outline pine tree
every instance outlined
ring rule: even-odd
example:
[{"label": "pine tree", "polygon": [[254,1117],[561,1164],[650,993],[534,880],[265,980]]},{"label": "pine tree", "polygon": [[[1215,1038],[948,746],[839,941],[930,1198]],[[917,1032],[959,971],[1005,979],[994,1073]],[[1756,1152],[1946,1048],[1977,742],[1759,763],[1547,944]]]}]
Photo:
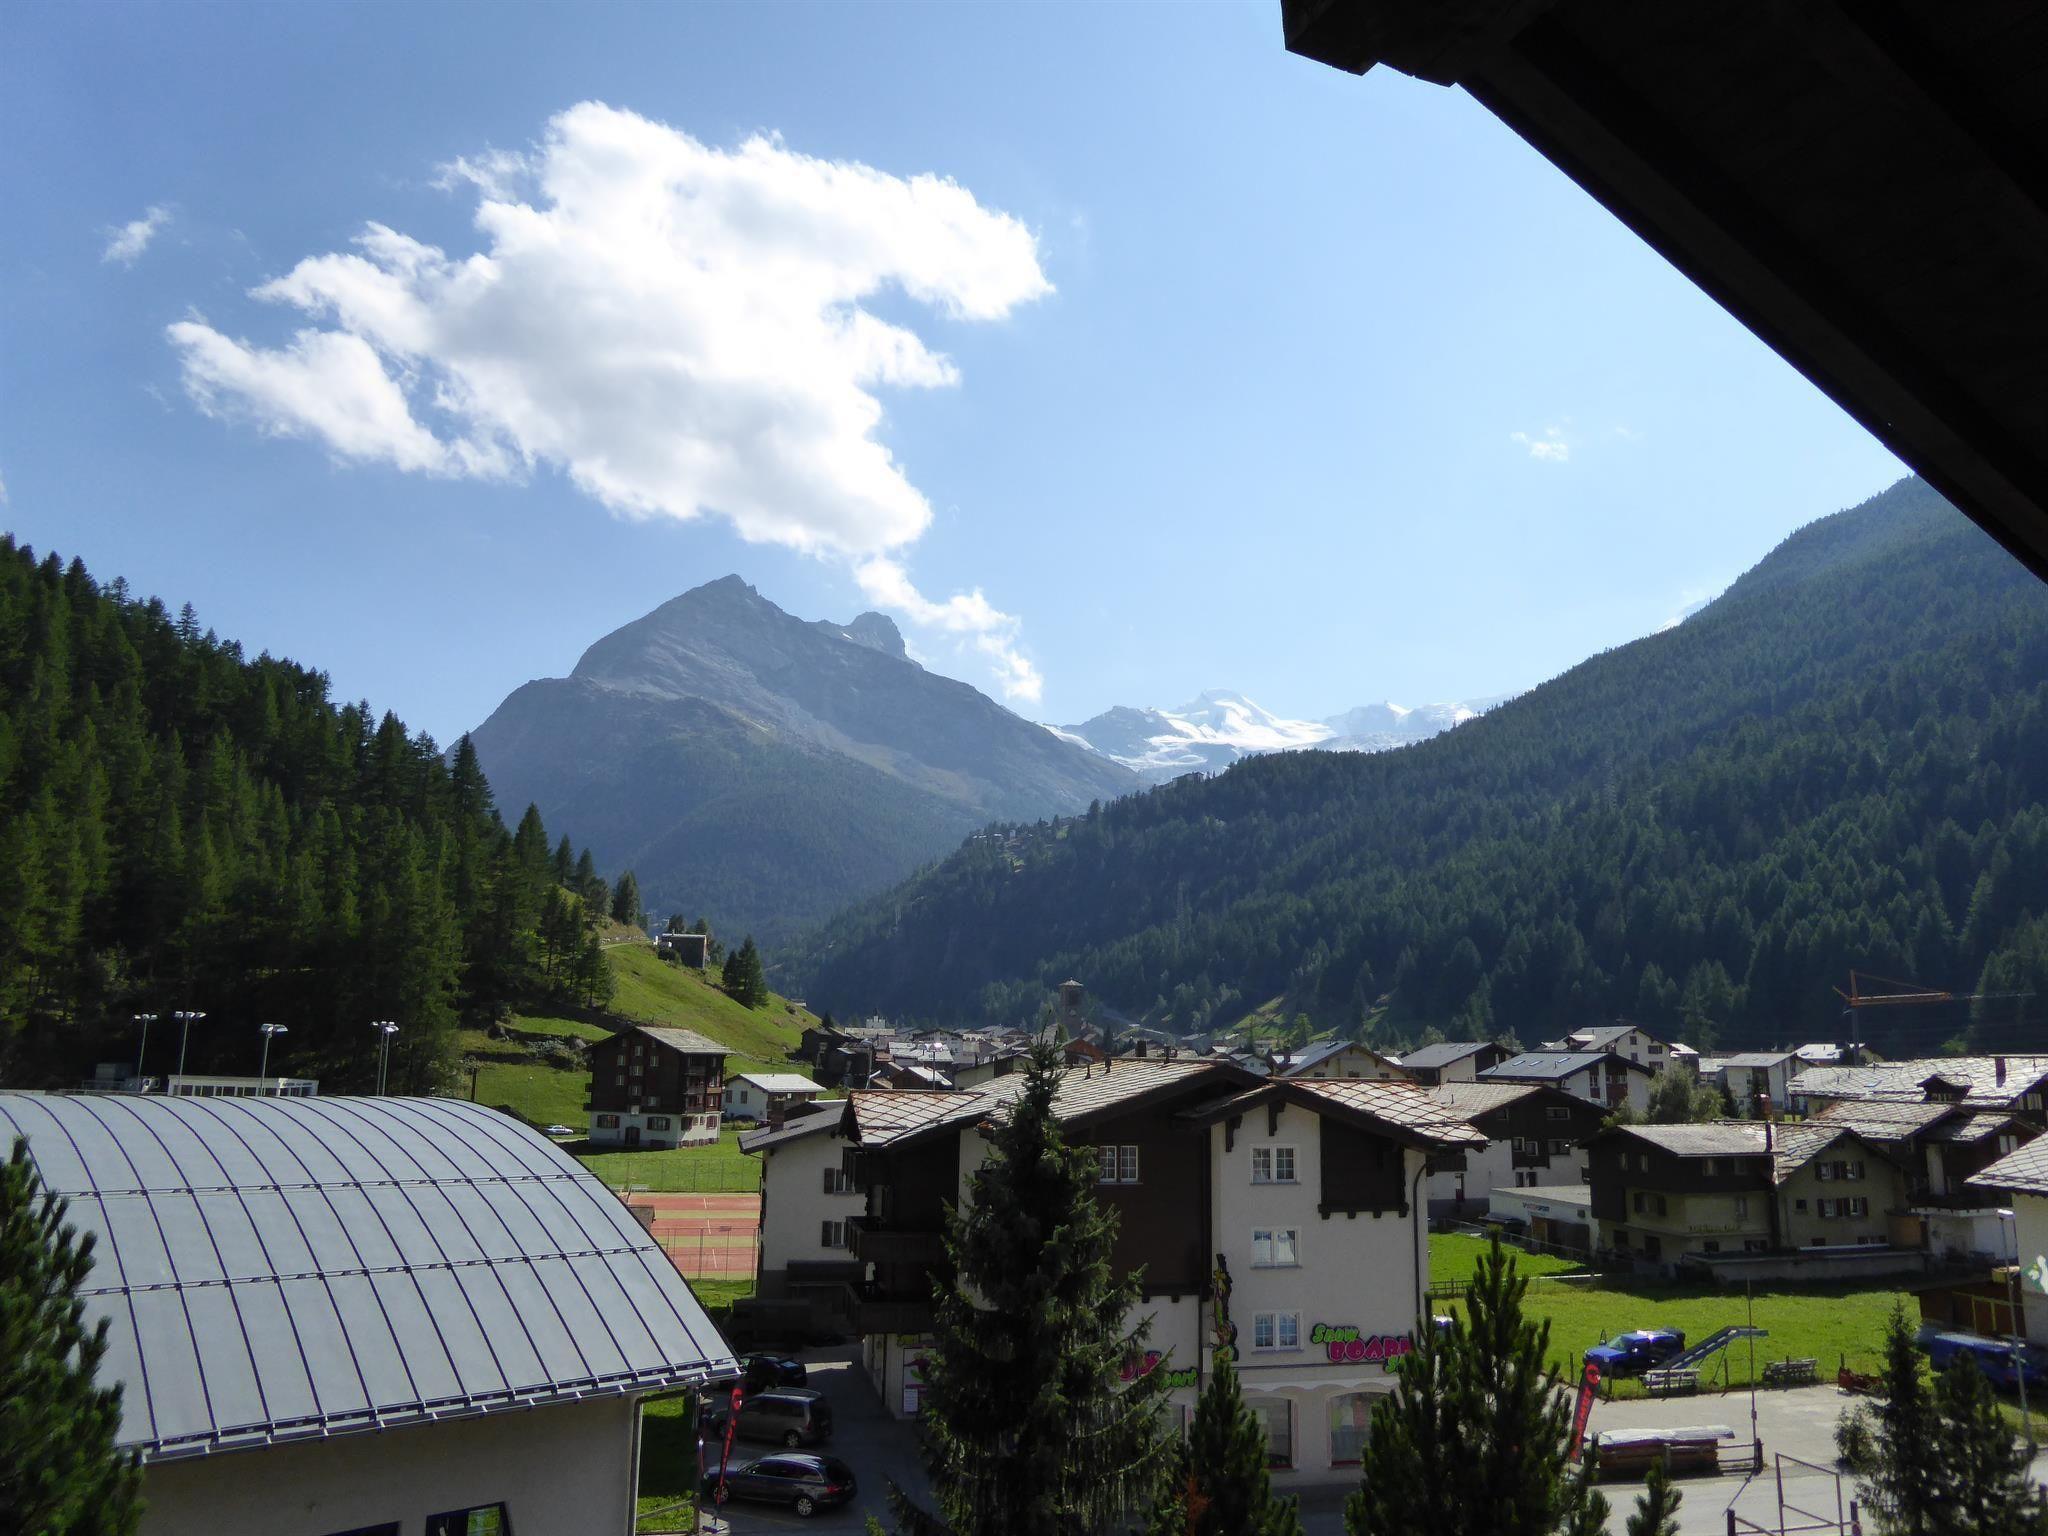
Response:
[{"label": "pine tree", "polygon": [[1671,1484],[1668,1473],[1662,1461],[1652,1463],[1646,1481],[1645,1491],[1638,1499],[1636,1511],[1626,1520],[1625,1528],[1626,1536],[1679,1536],[1676,1514],[1683,1497]]},{"label": "pine tree", "polygon": [[728,954],[721,971],[721,986],[733,997],[748,1008],[764,1007],[770,998],[763,965],[753,937],[748,934],[740,948]]},{"label": "pine tree", "polygon": [[1948,1470],[1944,1464],[1942,1424],[1903,1303],[1896,1301],[1887,1325],[1880,1400],[1847,1418],[1837,1437],[1852,1471],[1858,1475],[1866,1505],[1879,1529],[1900,1536],[1935,1536],[1943,1529],[1939,1512],[1948,1496]]},{"label": "pine tree", "polygon": [[1302,1536],[1295,1499],[1272,1495],[1265,1430],[1243,1400],[1234,1365],[1236,1335],[1228,1311],[1229,1276],[1219,1269],[1214,1287],[1215,1344],[1212,1373],[1200,1396],[1189,1438],[1170,1447],[1147,1536]]},{"label": "pine tree", "polygon": [[2029,1449],[2016,1438],[2000,1411],[1999,1403],[1983,1373],[1967,1356],[1958,1356],[1936,1380],[1933,1391],[1941,1423],[1940,1462],[1948,1477],[1947,1496],[1939,1501],[1931,1529],[1960,1536],[2038,1536],[2048,1529],[2048,1517],[2032,1492]]},{"label": "pine tree", "polygon": [[1068,1145],[1052,1107],[1063,1074],[1058,1052],[1043,1040],[1031,1051],[1022,1091],[990,1137],[989,1154],[970,1178],[970,1199],[949,1216],[946,1243],[952,1274],[935,1285],[934,1345],[924,1360],[923,1456],[931,1477],[936,1513],[926,1512],[892,1489],[898,1519],[913,1536],[1092,1536],[1115,1529],[1139,1507],[1159,1473],[1161,1372],[1122,1382],[1125,1363],[1143,1348],[1145,1329],[1127,1330],[1126,1318],[1139,1296],[1139,1277],[1111,1270],[1116,1218],[1095,1202],[1098,1162],[1092,1148]]},{"label": "pine tree", "polygon": [[107,1321],[88,1332],[78,1291],[92,1269],[93,1236],[80,1237],[62,1221],[67,1203],[42,1188],[24,1140],[17,1139],[0,1177],[0,1530],[66,1536],[122,1536],[134,1530],[141,1512],[139,1469],[115,1448],[120,1416],[121,1386],[95,1387],[93,1377],[106,1349]]},{"label": "pine tree", "polygon": [[1425,1325],[1414,1349],[1397,1362],[1398,1390],[1375,1406],[1373,1428],[1362,1455],[1361,1487],[1346,1504],[1346,1524],[1351,1536],[1413,1536],[1422,1510],[1430,1536],[1541,1536],[1599,1530],[1607,1515],[1607,1500],[1590,1486],[1589,1468],[1569,1461],[1572,1401],[1546,1366],[1550,1325],[1529,1321],[1521,1308],[1527,1285],[1496,1240],[1478,1266],[1461,1316],[1444,1330]]},{"label": "pine tree", "polygon": [[611,916],[617,922],[632,926],[641,926],[645,921],[637,880],[633,871],[629,869],[622,874],[612,893]]}]

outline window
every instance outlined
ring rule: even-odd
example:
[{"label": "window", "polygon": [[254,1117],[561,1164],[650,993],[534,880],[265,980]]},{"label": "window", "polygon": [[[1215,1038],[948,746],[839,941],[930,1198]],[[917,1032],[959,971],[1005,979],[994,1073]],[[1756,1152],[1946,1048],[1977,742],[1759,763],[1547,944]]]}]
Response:
[{"label": "window", "polygon": [[595,1123],[599,1128],[616,1129],[619,1124],[619,1116],[615,1114],[598,1114],[595,1118]]},{"label": "window", "polygon": [[840,1220],[823,1220],[821,1224],[821,1246],[828,1249],[842,1249],[846,1247],[845,1234],[845,1223]]},{"label": "window", "polygon": [[512,1528],[503,1502],[433,1515],[426,1521],[425,1536],[511,1536]]},{"label": "window", "polygon": [[1569,1156],[1573,1149],[1573,1143],[1567,1139],[1552,1139],[1549,1144],[1550,1155],[1554,1157]]},{"label": "window", "polygon": [[1817,1201],[1818,1210],[1817,1214],[1822,1219],[1832,1219],[1838,1214],[1840,1207],[1846,1202],[1823,1198]]},{"label": "window", "polygon": [[1859,1181],[1865,1179],[1865,1165],[1863,1160],[1857,1159],[1844,1164],[1847,1179],[1851,1181]]},{"label": "window", "polygon": [[1718,1241],[1709,1239],[1703,1242],[1703,1252],[1710,1254],[1717,1254],[1720,1250],[1720,1245]]},{"label": "window", "polygon": [[642,1077],[643,1072],[642,1064],[636,1061],[630,1066],[630,1075],[636,1079]]},{"label": "window", "polygon": [[1253,1319],[1253,1349],[1259,1351],[1295,1350],[1300,1347],[1300,1314],[1281,1312],[1257,1312]]},{"label": "window", "polygon": [[1803,1213],[1808,1210],[1808,1202],[1804,1199],[1796,1199],[1794,1203],[1794,1208],[1796,1212]]},{"label": "window", "polygon": [[1747,1219],[1749,1214],[1749,1204],[1747,1196],[1735,1196],[1733,1203],[1735,1219],[1742,1220]]},{"label": "window", "polygon": [[1253,1233],[1253,1267],[1285,1267],[1298,1265],[1298,1229],[1256,1229]]},{"label": "window", "polygon": [[1286,1399],[1268,1399],[1251,1403],[1253,1411],[1261,1421],[1266,1435],[1268,1467],[1274,1469],[1289,1469],[1293,1467],[1291,1405]]},{"label": "window", "polygon": [[671,1119],[667,1116],[649,1116],[646,1123],[646,1128],[650,1131],[668,1131],[671,1127]]},{"label": "window", "polygon": [[1634,1191],[1632,1202],[1632,1209],[1637,1214],[1645,1214],[1647,1207],[1647,1198],[1645,1193],[1641,1191]]},{"label": "window", "polygon": [[1715,1176],[1717,1172],[1717,1161],[1713,1158],[1707,1158],[1703,1160],[1702,1172],[1703,1176],[1710,1177]]},{"label": "window", "polygon": [[1292,1146],[1273,1146],[1251,1148],[1252,1183],[1293,1183],[1297,1181],[1297,1163],[1296,1148]]},{"label": "window", "polygon": [[1546,1108],[1546,1118],[1555,1121],[1568,1121],[1570,1117],[1570,1111],[1568,1107],[1559,1105],[1551,1105]]},{"label": "window", "polygon": [[1847,1209],[1847,1214],[1852,1217],[1862,1218],[1868,1215],[1869,1205],[1867,1197],[1854,1197],[1843,1202]]},{"label": "window", "polygon": [[1098,1147],[1099,1182],[1133,1184],[1139,1182],[1139,1148],[1134,1145],[1104,1145]]},{"label": "window", "polygon": [[1334,1397],[1329,1406],[1330,1460],[1332,1466],[1355,1466],[1360,1463],[1370,1424],[1373,1398],[1366,1393],[1347,1393]]},{"label": "window", "polygon": [[851,1179],[843,1167],[828,1167],[822,1170],[822,1193],[829,1195],[846,1194],[852,1191]]}]

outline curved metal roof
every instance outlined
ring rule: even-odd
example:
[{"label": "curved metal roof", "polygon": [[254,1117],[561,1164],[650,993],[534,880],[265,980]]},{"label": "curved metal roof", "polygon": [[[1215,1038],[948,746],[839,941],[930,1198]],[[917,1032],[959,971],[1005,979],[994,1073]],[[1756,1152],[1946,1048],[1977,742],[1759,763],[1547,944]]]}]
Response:
[{"label": "curved metal roof", "polygon": [[111,1322],[101,1377],[124,1383],[121,1444],[155,1460],[683,1384],[736,1372],[732,1354],[670,1261],[613,1194],[546,1139],[499,1113],[460,1100],[373,1098],[181,1098],[0,1093],[0,1143],[24,1134],[45,1186],[69,1200],[68,1224],[96,1236],[95,1264],[83,1292],[89,1319]]}]

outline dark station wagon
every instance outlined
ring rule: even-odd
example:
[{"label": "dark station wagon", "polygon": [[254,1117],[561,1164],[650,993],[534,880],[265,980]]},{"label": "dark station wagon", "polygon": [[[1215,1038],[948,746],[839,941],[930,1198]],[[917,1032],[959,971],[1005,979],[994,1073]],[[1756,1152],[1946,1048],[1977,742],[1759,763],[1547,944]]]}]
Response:
[{"label": "dark station wagon", "polygon": [[722,1484],[717,1470],[707,1473],[701,1489],[701,1503],[710,1506],[736,1500],[786,1505],[803,1518],[849,1501],[858,1490],[852,1469],[835,1458],[796,1452],[783,1452],[728,1469]]}]

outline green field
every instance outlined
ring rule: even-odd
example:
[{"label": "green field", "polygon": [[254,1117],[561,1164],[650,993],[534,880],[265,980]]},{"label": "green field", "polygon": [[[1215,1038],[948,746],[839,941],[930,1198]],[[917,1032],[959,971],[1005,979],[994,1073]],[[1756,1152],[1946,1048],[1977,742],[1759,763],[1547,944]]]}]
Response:
[{"label": "green field", "polygon": [[[1463,1282],[1470,1280],[1479,1261],[1488,1251],[1488,1239],[1463,1233],[1436,1233],[1429,1236],[1430,1278],[1432,1283]],[[1584,1267],[1574,1261],[1547,1255],[1526,1253],[1509,1249],[1517,1263],[1519,1273],[1530,1276],[1575,1271]]]},{"label": "green field", "polygon": [[[1531,1285],[1524,1304],[1530,1313],[1550,1321],[1550,1364],[1562,1374],[1575,1375],[1584,1350],[1621,1331],[1658,1327],[1682,1329],[1690,1343],[1698,1343],[1720,1328],[1748,1322],[1752,1302],[1743,1293],[1696,1284],[1673,1285],[1607,1277],[1593,1286],[1537,1278]],[[1769,1335],[1755,1341],[1754,1359],[1758,1379],[1766,1363],[1784,1359],[1815,1358],[1823,1380],[1830,1380],[1844,1359],[1854,1369],[1874,1371],[1881,1356],[1884,1325],[1896,1300],[1905,1300],[1911,1316],[1919,1316],[1910,1294],[1886,1284],[1855,1287],[1838,1285],[1757,1287],[1753,1297],[1753,1321]],[[1431,1238],[1433,1278],[1470,1278],[1472,1257],[1485,1246],[1478,1239],[1440,1234]],[[1750,1342],[1744,1339],[1702,1365],[1702,1386],[1747,1386],[1752,1379]],[[1515,1252],[1518,1269],[1524,1274],[1555,1273],[1555,1260]],[[1631,1380],[1614,1384],[1616,1396],[1642,1395],[1641,1383]],[[1456,1312],[1458,1302],[1437,1302],[1440,1311]]]},{"label": "green field", "polygon": [[773,993],[766,1008],[748,1010],[695,971],[662,961],[651,945],[622,943],[605,950],[618,984],[609,1011],[640,1023],[694,1030],[725,1045],[732,1055],[729,1071],[764,1065],[781,1071],[804,1070],[790,1065],[787,1056],[797,1046],[802,1030],[816,1022],[815,1017]]},{"label": "green field", "polygon": [[666,1150],[617,1151],[594,1149],[579,1141],[567,1144],[567,1149],[604,1182],[616,1188],[642,1186],[651,1191],[690,1192],[750,1191],[759,1187],[760,1162],[738,1150],[739,1127],[725,1126],[715,1144]]}]

